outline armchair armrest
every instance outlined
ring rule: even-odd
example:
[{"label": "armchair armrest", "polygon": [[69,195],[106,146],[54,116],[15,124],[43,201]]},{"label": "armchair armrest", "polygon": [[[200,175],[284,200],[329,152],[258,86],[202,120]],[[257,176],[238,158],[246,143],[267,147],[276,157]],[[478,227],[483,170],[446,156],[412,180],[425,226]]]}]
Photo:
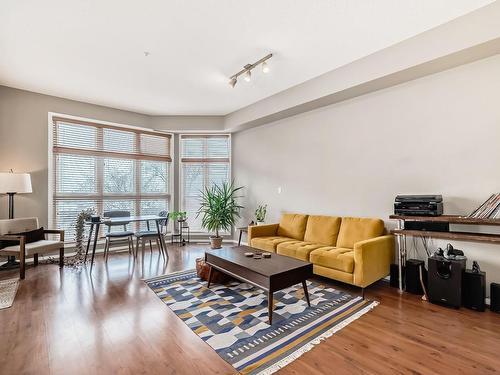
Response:
[{"label": "armchair armrest", "polygon": [[279,225],[280,224],[270,224],[266,225],[260,225],[248,226],[248,245],[251,246],[251,241],[253,238],[267,236],[275,236],[277,232]]},{"label": "armchair armrest", "polygon": [[43,233],[48,234],[58,234],[61,242],[64,242],[64,235],[65,231],[64,230],[52,229],[47,229],[43,231],[45,232]]},{"label": "armchair armrest", "polygon": [[390,271],[390,265],[394,258],[395,239],[393,235],[386,235],[367,240],[358,242],[354,244],[354,284],[361,287],[365,287],[382,278],[388,275]]},{"label": "armchair armrest", "polygon": [[20,242],[21,239],[24,239],[25,236],[17,235],[0,235],[0,240],[12,241],[16,241]]},{"label": "armchair armrest", "polygon": [[[16,241],[19,242],[19,254],[20,260],[24,260],[25,254],[25,241],[26,239],[24,235],[0,235],[0,240],[12,241]],[[0,249],[1,252],[4,249]],[[15,253],[17,254],[17,250]]]}]

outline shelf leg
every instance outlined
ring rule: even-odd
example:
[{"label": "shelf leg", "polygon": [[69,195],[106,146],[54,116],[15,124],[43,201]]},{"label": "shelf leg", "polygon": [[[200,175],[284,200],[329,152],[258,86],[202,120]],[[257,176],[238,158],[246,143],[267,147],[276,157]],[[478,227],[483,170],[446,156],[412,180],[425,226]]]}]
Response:
[{"label": "shelf leg", "polygon": [[[403,290],[403,277],[402,273],[403,259],[403,251],[404,253],[403,245],[403,241],[406,242],[403,235],[398,235],[397,237],[398,253],[398,274],[399,290],[402,294]],[[399,230],[403,229],[403,225],[404,225],[402,220],[398,220],[397,223],[397,229]]]}]

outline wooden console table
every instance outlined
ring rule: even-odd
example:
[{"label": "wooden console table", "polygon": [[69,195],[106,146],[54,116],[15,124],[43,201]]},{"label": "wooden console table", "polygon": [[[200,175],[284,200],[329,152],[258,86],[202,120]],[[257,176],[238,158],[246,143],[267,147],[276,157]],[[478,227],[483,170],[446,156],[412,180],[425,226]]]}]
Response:
[{"label": "wooden console table", "polygon": [[450,231],[446,232],[434,231],[406,230],[404,225],[406,221],[421,222],[438,222],[451,224],[472,225],[495,226],[500,226],[500,219],[487,219],[471,218],[464,216],[452,215],[430,216],[412,216],[390,215],[389,218],[397,221],[397,229],[391,231],[397,238],[398,247],[399,283],[399,290],[403,291],[402,280],[402,267],[406,261],[406,236],[425,237],[474,242],[482,242],[496,244],[500,244],[500,234],[496,234]]}]

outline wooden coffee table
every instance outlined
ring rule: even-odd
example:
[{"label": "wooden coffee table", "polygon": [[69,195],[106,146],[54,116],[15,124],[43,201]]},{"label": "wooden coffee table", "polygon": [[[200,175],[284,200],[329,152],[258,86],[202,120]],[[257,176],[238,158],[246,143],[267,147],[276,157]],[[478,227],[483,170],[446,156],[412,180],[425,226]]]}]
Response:
[{"label": "wooden coffee table", "polygon": [[205,262],[211,266],[208,278],[208,289],[210,286],[212,273],[212,269],[214,268],[237,279],[254,285],[264,290],[268,293],[268,312],[269,324],[272,324],[273,302],[273,293],[299,283],[302,283],[306,299],[310,307],[310,303],[306,280],[313,276],[313,267],[312,263],[303,261],[273,253],[270,258],[255,259],[244,255],[245,252],[263,252],[260,250],[245,246],[234,247],[205,251]]}]

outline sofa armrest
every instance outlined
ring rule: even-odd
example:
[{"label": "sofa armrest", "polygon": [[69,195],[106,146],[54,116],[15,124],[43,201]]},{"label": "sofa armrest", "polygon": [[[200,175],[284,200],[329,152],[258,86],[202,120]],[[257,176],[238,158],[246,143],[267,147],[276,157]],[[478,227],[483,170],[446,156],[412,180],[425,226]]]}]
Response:
[{"label": "sofa armrest", "polygon": [[251,246],[251,241],[253,238],[267,236],[275,236],[277,232],[279,225],[280,224],[270,224],[266,225],[258,225],[248,226],[248,245]]},{"label": "sofa armrest", "polygon": [[395,239],[393,235],[386,235],[367,240],[358,242],[354,244],[354,284],[361,287],[365,287],[380,279],[381,279],[388,275],[390,271],[390,265],[394,260]]},{"label": "sofa armrest", "polygon": [[64,242],[64,235],[65,231],[64,230],[52,229],[47,229],[43,231],[45,232],[43,233],[48,234],[58,234],[59,236],[59,240],[62,242]]}]

